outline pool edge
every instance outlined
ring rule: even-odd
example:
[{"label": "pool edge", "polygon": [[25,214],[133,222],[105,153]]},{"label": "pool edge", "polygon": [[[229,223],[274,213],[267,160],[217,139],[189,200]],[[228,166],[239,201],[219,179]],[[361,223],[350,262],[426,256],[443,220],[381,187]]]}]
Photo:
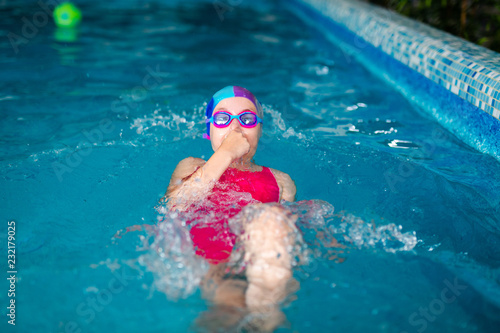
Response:
[{"label": "pool edge", "polygon": [[[355,58],[370,70],[389,83],[426,113],[464,142],[479,151],[490,155],[500,162],[500,102],[496,99],[500,99],[500,54],[470,43],[441,31],[376,6],[354,0],[349,1],[343,0],[332,1],[318,0],[292,0],[283,2],[284,6],[307,23],[319,29],[328,38],[342,41],[341,49],[344,53]],[[422,101],[415,100],[413,96],[416,90],[423,92],[432,92],[432,97]],[[454,59],[448,59],[449,65],[443,63],[443,54],[450,55]],[[380,74],[381,66],[386,74]],[[472,70],[475,78],[470,77]],[[479,92],[478,97],[471,95]],[[465,95],[463,88],[468,91]]]}]

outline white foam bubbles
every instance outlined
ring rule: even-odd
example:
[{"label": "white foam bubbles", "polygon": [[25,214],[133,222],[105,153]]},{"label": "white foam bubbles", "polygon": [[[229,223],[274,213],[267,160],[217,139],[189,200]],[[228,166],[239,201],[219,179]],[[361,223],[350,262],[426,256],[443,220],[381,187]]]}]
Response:
[{"label": "white foam bubbles", "polygon": [[402,251],[412,251],[418,242],[415,231],[402,232],[402,225],[397,225],[393,223],[383,224],[375,224],[375,222],[368,222],[359,217],[346,213],[334,213],[334,207],[327,202],[320,200],[309,200],[287,204],[288,208],[297,214],[299,218],[297,223],[305,230],[313,231],[313,239],[305,237],[306,241],[314,244],[318,239],[321,242],[320,251],[332,246],[340,248],[378,249],[391,253]]},{"label": "white foam bubbles", "polygon": [[[190,236],[183,219],[179,217],[179,213],[175,212],[170,212],[160,216],[160,221],[144,244],[149,250],[138,258],[138,262],[152,272],[154,277],[154,287],[165,294],[169,299],[174,301],[182,298],[186,298],[195,292],[203,277],[208,269],[208,263],[201,258],[196,256]],[[148,245],[149,239],[152,239],[152,243]]]},{"label": "white foam bubbles", "polygon": [[155,109],[152,114],[146,115],[140,118],[135,118],[131,124],[130,129],[135,130],[136,133],[140,135],[145,135],[150,131],[157,128],[165,128],[172,134],[182,139],[196,136],[200,130],[197,124],[200,122],[200,117],[194,112],[188,114],[185,111],[179,114],[170,110],[164,111],[160,109]]}]

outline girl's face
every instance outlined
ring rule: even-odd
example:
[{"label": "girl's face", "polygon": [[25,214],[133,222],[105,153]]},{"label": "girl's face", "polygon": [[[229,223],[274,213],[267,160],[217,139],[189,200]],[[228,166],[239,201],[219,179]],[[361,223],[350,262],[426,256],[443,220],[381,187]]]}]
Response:
[{"label": "girl's face", "polygon": [[[258,146],[258,142],[262,134],[262,124],[260,123],[256,126],[252,128],[244,128],[237,119],[233,119],[227,127],[222,128],[218,128],[211,124],[210,125],[210,138],[213,150],[215,151],[219,148],[223,141],[230,132],[237,129],[243,133],[250,145],[250,151],[242,158],[250,160],[254,155]],[[213,114],[219,111],[225,111],[233,115],[237,115],[244,111],[251,111],[257,114],[257,110],[254,104],[246,98],[242,97],[231,97],[223,100],[217,104],[213,112]]]}]

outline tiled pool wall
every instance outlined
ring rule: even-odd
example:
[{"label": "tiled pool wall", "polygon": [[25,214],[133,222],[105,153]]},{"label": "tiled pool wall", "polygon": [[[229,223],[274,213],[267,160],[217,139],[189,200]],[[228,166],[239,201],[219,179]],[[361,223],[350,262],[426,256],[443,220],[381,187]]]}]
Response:
[{"label": "tiled pool wall", "polygon": [[480,151],[491,155],[500,161],[500,54],[476,45],[449,34],[382,8],[356,0],[286,0],[282,3],[295,14],[331,39],[335,40],[345,52],[347,57],[354,57],[368,68],[394,85],[401,92],[427,113],[431,115],[443,126],[469,145]]}]

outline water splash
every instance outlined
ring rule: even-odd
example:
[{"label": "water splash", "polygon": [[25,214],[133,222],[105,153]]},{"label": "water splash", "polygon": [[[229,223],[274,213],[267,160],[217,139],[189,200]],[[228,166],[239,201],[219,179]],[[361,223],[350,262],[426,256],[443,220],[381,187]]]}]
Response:
[{"label": "water splash", "polygon": [[190,138],[194,137],[198,135],[202,126],[197,126],[201,119],[203,119],[200,114],[200,108],[195,108],[195,112],[189,112],[184,111],[178,114],[170,110],[163,111],[159,109],[154,110],[152,114],[142,116],[144,117],[134,119],[130,126],[130,129],[135,130],[137,134],[141,135],[152,134],[152,129],[162,128],[167,129],[169,135],[172,135],[179,139]]},{"label": "water splash", "polygon": [[[332,205],[327,202],[320,200],[308,200],[294,203],[286,203],[287,207],[299,217],[297,223],[305,232],[304,237],[309,244],[316,248],[319,244],[322,248],[335,247],[342,247],[364,249],[380,249],[386,252],[393,253],[400,251],[412,251],[416,245],[418,240],[414,231],[402,232],[402,226],[393,223],[376,225],[375,222],[368,222],[359,217],[350,214],[342,213],[335,213]],[[308,234],[312,232],[314,237],[312,241]]]},{"label": "water splash", "polygon": [[392,223],[385,225],[381,225],[377,226],[373,223],[366,222],[356,216],[348,215],[343,218],[343,221],[338,228],[333,228],[334,230],[344,232],[344,241],[352,244],[358,248],[378,248],[383,250],[386,252],[394,253],[400,251],[411,251],[416,245],[418,241],[415,232],[402,232],[402,226]]},{"label": "water splash", "polygon": [[293,127],[286,123],[284,117],[289,118],[296,118],[292,114],[285,109],[281,112],[268,105],[263,105],[263,110],[265,115],[265,119],[271,119],[265,121],[272,124],[272,126],[266,126],[263,135],[270,137],[282,137],[286,139],[295,138],[299,141],[310,141],[311,139],[301,132],[295,131]]},{"label": "water splash", "polygon": [[[153,113],[134,119],[130,125],[130,129],[135,131],[139,136],[150,136],[154,135],[162,137],[167,135],[171,139],[179,140],[198,137],[206,130],[204,111],[207,103],[195,107],[190,111],[175,112],[171,110],[163,110],[159,108],[153,111]],[[268,105],[263,105],[263,109],[266,123],[263,133],[264,137],[260,140],[269,140],[272,138],[283,138],[287,139],[294,138],[300,141],[307,141],[311,139],[301,132],[296,131],[290,124],[286,125],[284,117],[290,117],[285,110],[280,111]],[[156,131],[164,129],[168,131],[161,131],[160,134]],[[270,127],[267,123],[271,124]]]},{"label": "water splash", "polygon": [[283,212],[281,219],[296,226],[292,241],[287,249],[292,259],[292,266],[298,268],[320,258],[334,259],[345,254],[350,249],[361,249],[380,250],[391,253],[413,250],[417,243],[415,232],[402,232],[402,227],[392,223],[376,225],[350,214],[335,213],[333,205],[321,200],[306,200],[293,203],[288,202],[244,205],[248,193],[233,192],[228,197],[234,203],[242,202],[241,212],[231,216],[227,211],[220,211],[215,215],[209,212],[204,216],[198,216],[196,223],[186,223],[191,220],[200,212],[184,212],[168,210],[166,205],[159,206],[158,224],[151,227],[143,241],[145,253],[138,258],[138,262],[154,275],[154,287],[165,294],[171,301],[186,298],[195,292],[206,273],[209,266],[206,260],[196,254],[190,235],[190,228],[199,224],[209,224],[214,218],[227,220],[223,226],[229,228],[238,238],[229,259],[227,273],[242,275],[249,261],[245,256],[244,242],[243,238],[246,224],[271,206],[280,207]]},{"label": "water splash", "polygon": [[[172,212],[158,216],[158,224],[144,241],[145,247],[149,250],[138,258],[138,262],[152,272],[154,277],[154,285],[156,289],[164,293],[169,299],[174,301],[180,298],[186,298],[195,292],[202,278],[205,274],[208,268],[208,264],[201,258],[196,256],[190,236],[183,220],[178,212]],[[148,243],[152,240],[151,244]]]}]

